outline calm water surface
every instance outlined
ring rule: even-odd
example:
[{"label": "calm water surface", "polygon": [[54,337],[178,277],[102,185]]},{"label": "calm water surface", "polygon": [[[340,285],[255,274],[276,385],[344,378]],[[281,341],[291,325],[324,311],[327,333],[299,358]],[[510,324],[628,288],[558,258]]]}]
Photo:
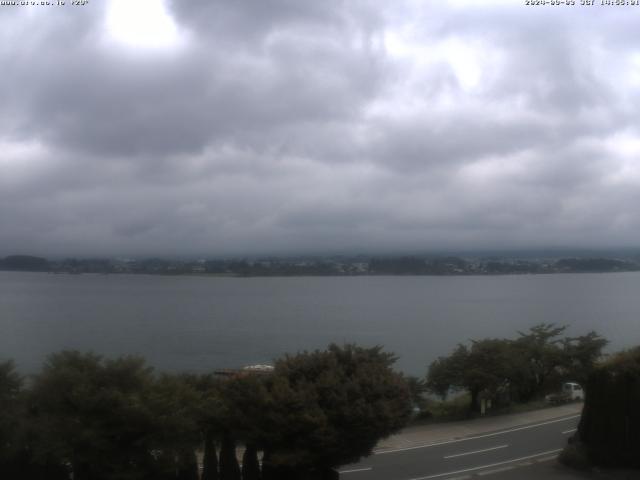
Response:
[{"label": "calm water surface", "polygon": [[410,374],[423,375],[430,360],[449,352],[458,342],[474,338],[510,336],[539,322],[553,322],[570,326],[569,334],[581,334],[594,329],[612,341],[612,350],[640,343],[640,273],[453,277],[358,277],[238,278],[140,276],[128,275],[64,275],[0,272],[0,359],[14,358],[23,372],[36,371],[46,354],[66,348],[90,350],[107,355],[139,353],[160,369],[199,371],[267,362],[286,352],[325,347],[330,342],[356,342],[363,345],[381,344],[401,357],[396,366]]}]

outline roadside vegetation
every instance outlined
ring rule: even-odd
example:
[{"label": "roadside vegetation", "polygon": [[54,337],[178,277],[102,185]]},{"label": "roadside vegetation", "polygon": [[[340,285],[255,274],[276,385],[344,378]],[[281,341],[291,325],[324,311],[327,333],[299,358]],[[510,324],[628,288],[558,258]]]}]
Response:
[{"label": "roadside vegetation", "polygon": [[596,367],[587,380],[587,394],[581,420],[576,434],[562,454],[561,459],[565,464],[578,468],[589,468],[593,466],[640,468],[640,414],[638,408],[640,404],[640,347],[618,353]]},{"label": "roadside vegetation", "polygon": [[[602,358],[602,351],[608,342],[594,331],[578,337],[563,336],[567,327],[550,324],[539,324],[511,339],[493,339],[473,340],[468,344],[459,344],[450,355],[441,357],[430,364],[426,378],[425,390],[443,401],[439,404],[432,400],[421,414],[422,418],[436,417],[442,412],[443,416],[459,415],[463,410],[460,402],[466,403],[466,416],[475,415],[497,409],[512,409],[519,405],[540,405],[546,394],[559,391],[561,384],[567,381],[577,382],[584,385],[598,360]],[[453,398],[453,402],[446,402],[448,398]]]},{"label": "roadside vegetation", "polygon": [[30,480],[316,480],[336,479],[335,467],[354,462],[371,453],[378,441],[400,430],[412,417],[418,421],[455,420],[484,413],[513,412],[544,406],[546,394],[558,391],[563,382],[572,381],[587,385],[587,401],[577,440],[564,457],[606,464],[638,465],[640,420],[635,411],[640,403],[640,348],[602,361],[602,350],[608,342],[593,331],[578,337],[563,336],[567,327],[541,323],[511,339],[484,339],[458,345],[451,353],[432,362],[424,379],[403,376],[392,369],[396,358],[379,347],[364,348],[353,345],[331,345],[325,350],[287,355],[276,361],[272,372],[240,371],[228,376],[156,373],[139,357],[131,356],[109,359],[90,353],[65,351],[50,355],[37,375],[26,378],[18,374],[11,360],[0,364],[0,477]]},{"label": "roadside vegetation", "polygon": [[509,414],[515,414],[528,412],[548,408],[555,405],[544,399],[539,399],[524,403],[512,403],[505,405],[491,406],[491,408],[487,408],[484,414],[474,412],[470,412],[469,407],[470,397],[468,393],[463,393],[443,399],[433,398],[427,398],[423,404],[422,408],[414,410],[414,416],[411,424],[418,425],[466,420],[479,416],[495,416]]},{"label": "roadside vegetation", "polygon": [[[65,351],[50,356],[38,374],[28,379],[21,377],[10,362],[0,363],[0,478],[30,480],[251,480],[337,479],[333,467],[352,462],[370,453],[377,441],[403,428],[410,416],[410,393],[404,377],[391,369],[396,357],[378,347],[370,348],[330,345],[327,350],[301,353],[278,359],[271,374],[242,373],[222,379],[213,375],[157,374],[139,356],[108,359],[89,353]],[[239,445],[243,447],[244,457],[238,462],[237,454]]]}]

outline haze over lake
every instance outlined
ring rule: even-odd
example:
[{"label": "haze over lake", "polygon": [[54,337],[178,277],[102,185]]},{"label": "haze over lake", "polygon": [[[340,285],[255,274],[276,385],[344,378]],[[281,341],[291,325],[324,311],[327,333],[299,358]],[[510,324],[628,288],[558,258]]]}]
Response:
[{"label": "haze over lake", "polygon": [[640,343],[640,273],[479,276],[456,276],[241,278],[127,275],[64,275],[0,272],[0,359],[14,358],[22,372],[35,372],[47,354],[66,348],[92,350],[103,355],[142,354],[157,369],[200,371],[268,362],[287,352],[324,347],[331,342],[356,342],[366,346],[381,344],[400,357],[396,366],[409,374],[424,375],[429,361],[452,350],[457,342],[488,337],[509,337],[539,322],[551,322],[570,325],[568,335],[581,335],[593,329],[611,341],[610,351]]}]

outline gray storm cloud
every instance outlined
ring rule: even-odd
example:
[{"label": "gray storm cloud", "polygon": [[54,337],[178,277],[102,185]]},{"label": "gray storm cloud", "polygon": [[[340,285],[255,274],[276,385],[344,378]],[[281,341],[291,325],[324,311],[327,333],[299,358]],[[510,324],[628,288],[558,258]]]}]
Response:
[{"label": "gray storm cloud", "polygon": [[[640,72],[639,8],[543,8],[533,11],[520,4],[501,2],[480,7],[470,2],[396,2],[382,8],[378,2],[273,0],[225,2],[206,0],[144,2],[160,21],[122,6],[115,18],[116,0],[79,7],[0,7],[0,256],[20,252],[50,255],[141,255],[278,253],[316,251],[564,246],[633,246],[640,242],[640,135],[638,131]],[[143,43],[138,33],[150,29]]]}]

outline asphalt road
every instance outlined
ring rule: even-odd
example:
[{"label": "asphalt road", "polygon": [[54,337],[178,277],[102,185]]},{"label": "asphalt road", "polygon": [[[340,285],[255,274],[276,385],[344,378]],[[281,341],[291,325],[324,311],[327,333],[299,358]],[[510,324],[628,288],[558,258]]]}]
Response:
[{"label": "asphalt road", "polygon": [[510,467],[533,461],[540,461],[556,456],[566,444],[568,437],[575,431],[580,415],[573,415],[568,417],[486,433],[480,435],[422,446],[396,449],[377,453],[356,464],[340,468],[340,480],[419,480],[464,478],[474,474],[481,475],[500,472]]}]

